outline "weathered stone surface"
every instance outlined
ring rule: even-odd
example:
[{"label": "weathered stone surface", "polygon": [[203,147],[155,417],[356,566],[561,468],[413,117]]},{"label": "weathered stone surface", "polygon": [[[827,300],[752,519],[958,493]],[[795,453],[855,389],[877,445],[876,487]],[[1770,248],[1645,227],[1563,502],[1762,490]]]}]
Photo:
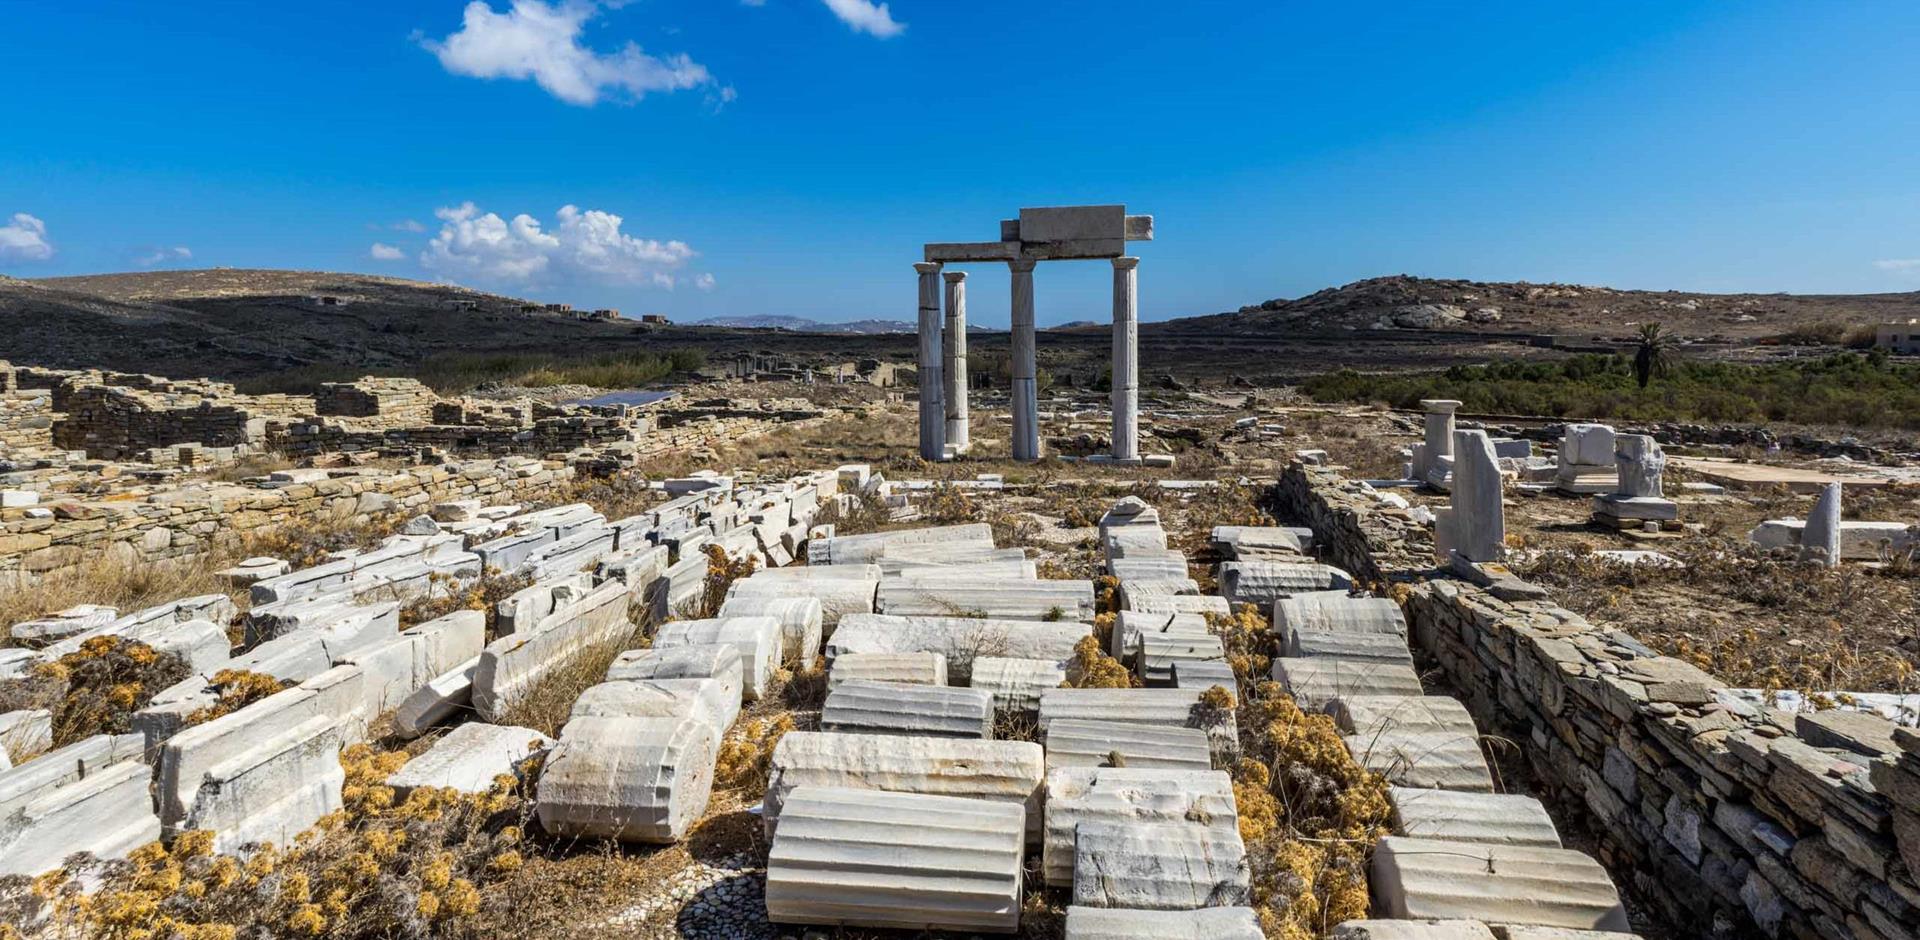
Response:
[{"label": "weathered stone surface", "polygon": [[1462,920],[1356,920],[1344,922],[1334,927],[1331,936],[1334,940],[1496,940],[1488,926],[1478,921]]},{"label": "weathered stone surface", "polygon": [[861,565],[879,562],[890,547],[903,545],[969,543],[992,545],[991,527],[984,522],[959,525],[899,530],[837,537],[814,541],[809,548],[811,567],[826,565]]},{"label": "weathered stone surface", "polygon": [[1225,663],[1225,650],[1219,636],[1184,636],[1153,633],[1142,635],[1141,651],[1136,664],[1136,671],[1150,687],[1173,686],[1173,670],[1180,663],[1211,661]]},{"label": "weathered stone surface", "polygon": [[709,678],[613,680],[600,683],[585,689],[570,710],[570,717],[695,718],[707,726],[713,734],[716,753],[720,740],[738,715],[742,701],[722,680]]},{"label": "weathered stone surface", "polygon": [[728,592],[728,600],[750,598],[812,598],[821,604],[823,628],[833,628],[848,614],[873,614],[880,578],[878,566],[868,565],[792,567],[766,570],[734,582]]},{"label": "weathered stone surface", "polygon": [[1279,599],[1306,592],[1350,589],[1353,583],[1351,575],[1336,567],[1306,562],[1248,561],[1234,561],[1221,564],[1219,575],[1222,596],[1230,603],[1251,603],[1267,608]]},{"label": "weathered stone surface", "polygon": [[1210,529],[1209,540],[1214,549],[1225,557],[1234,559],[1305,555],[1306,544],[1294,529],[1283,527],[1222,525]]},{"label": "weathered stone surface", "polygon": [[558,835],[612,838],[620,841],[665,843],[678,841],[705,811],[711,791],[716,747],[710,727],[695,718],[644,718],[588,716],[569,720],[542,771],[536,792],[536,809],[543,828]]},{"label": "weathered stone surface", "polygon": [[545,678],[603,645],[618,641],[633,629],[627,618],[628,595],[624,585],[612,581],[575,602],[552,613],[528,632],[502,636],[487,645],[480,655],[473,678],[472,703],[478,713],[489,720],[497,721]]},{"label": "weathered stone surface", "polygon": [[393,722],[396,732],[405,737],[417,737],[432,727],[450,718],[471,704],[473,678],[478,669],[479,659],[478,655],[433,678],[404,699],[395,710]]},{"label": "weathered stone surface", "polygon": [[1042,748],[1032,742],[971,740],[913,735],[790,732],[782,737],[772,757],[763,814],[769,834],[774,832],[787,795],[798,786],[816,786],[929,794],[1006,802],[1020,806],[1030,828],[1037,831],[1041,816]]},{"label": "weathered stone surface", "polygon": [[387,642],[365,648],[337,659],[339,663],[360,665],[366,673],[363,679],[367,713],[375,715],[398,709],[417,692],[448,671],[467,661],[476,660],[483,648],[486,622],[484,612],[476,610],[461,610],[403,631]]},{"label": "weathered stone surface", "polygon": [[1396,787],[1389,788],[1394,811],[1393,825],[1395,834],[1444,841],[1537,846],[1559,848],[1561,842],[1552,821],[1539,801],[1529,796]]},{"label": "weathered stone surface", "polygon": [[1250,898],[1250,877],[1243,843],[1237,830],[1229,831],[1189,821],[1170,823],[1121,823],[1082,821],[1076,828],[1073,895],[1075,905],[1111,908],[1173,910],[1246,905]]},{"label": "weathered stone surface", "polygon": [[1402,663],[1410,667],[1413,661],[1411,652],[1404,637],[1392,634],[1323,632],[1319,631],[1297,631],[1290,634],[1285,650],[1287,656],[1297,658],[1322,658],[1358,662]]},{"label": "weathered stone surface", "polygon": [[1311,711],[1321,709],[1333,699],[1344,696],[1367,695],[1419,696],[1424,693],[1417,675],[1409,665],[1396,663],[1356,662],[1325,658],[1282,658],[1273,660],[1272,678],[1283,685],[1302,707]]},{"label": "weathered stone surface", "polygon": [[992,696],[995,710],[1030,714],[1037,713],[1041,697],[1047,689],[1056,688],[1066,682],[1065,670],[1058,661],[982,656],[973,660],[969,686],[987,692]]},{"label": "weathered stone surface", "polygon": [[484,793],[493,787],[496,777],[517,775],[519,762],[546,752],[554,743],[550,738],[530,728],[469,722],[453,729],[434,743],[427,751],[414,757],[387,778],[386,784],[396,790],[402,798],[413,789],[420,787],[449,788],[468,793]]},{"label": "weathered stone surface", "polygon": [[925,652],[921,653],[847,653],[836,657],[828,676],[829,691],[846,681],[857,680],[896,682],[911,684],[944,686],[948,683],[945,657],[941,653]]},{"label": "weathered stone surface", "polygon": [[332,716],[315,716],[271,735],[252,739],[240,753],[206,768],[179,828],[213,830],[215,852],[232,853],[259,842],[285,845],[324,816],[340,808],[344,773],[338,758],[344,739],[342,724]]},{"label": "weathered stone surface", "polygon": [[1447,731],[1418,731],[1385,730],[1366,734],[1346,735],[1345,740],[1356,761],[1400,786],[1491,793],[1494,789],[1493,780],[1478,745],[1478,735]]},{"label": "weathered stone surface", "polygon": [[990,739],[993,716],[992,697],[984,690],[855,680],[840,684],[828,694],[820,719],[822,730],[851,733],[919,735]]},{"label": "weathered stone surface", "polygon": [[1220,907],[1183,911],[1161,911],[1096,908],[1073,906],[1068,908],[1064,932],[1065,940],[1264,940],[1254,910],[1246,907]]},{"label": "weathered stone surface", "polygon": [[769,855],[765,892],[768,918],[776,923],[845,925],[857,927],[1011,932],[1017,927],[1020,913],[1024,827],[1022,808],[1012,803],[945,796],[807,786],[789,792]]},{"label": "weathered stone surface", "polygon": [[1153,613],[1131,610],[1118,611],[1112,632],[1109,654],[1125,662],[1133,662],[1139,655],[1144,635],[1152,634],[1200,638],[1214,636],[1204,615],[1187,613]]},{"label": "weathered stone surface", "polygon": [[35,875],[57,868],[65,857],[76,852],[89,852],[102,859],[122,858],[134,848],[159,838],[161,828],[148,792],[149,768],[138,760],[140,752],[137,736],[123,745],[102,734],[42,756],[28,764],[0,771],[0,875]]},{"label": "weathered stone surface", "polygon": [[1473,562],[1496,561],[1505,555],[1504,511],[1502,504],[1503,478],[1489,436],[1482,430],[1459,430],[1454,432],[1454,461],[1450,488],[1453,503],[1438,514],[1435,529],[1436,555],[1444,562],[1450,552]]},{"label": "weathered stone surface", "polygon": [[744,701],[757,701],[764,695],[778,670],[781,645],[781,628],[777,620],[763,616],[745,616],[675,621],[661,626],[655,637],[654,649],[669,650],[685,646],[732,645],[739,651],[742,674],[742,695]]},{"label": "weathered stone surface", "polygon": [[1155,614],[1180,614],[1203,615],[1211,614],[1222,617],[1231,616],[1232,608],[1227,598],[1219,595],[1148,595],[1135,598],[1131,601],[1130,609],[1137,612]]},{"label": "weathered stone surface", "polygon": [[973,576],[958,576],[952,580],[933,578],[906,580],[885,579],[880,583],[875,608],[884,615],[919,617],[979,617],[1008,620],[1088,621],[1094,614],[1093,582],[1058,580],[1006,581],[984,584]]},{"label": "weathered stone surface", "polygon": [[1586,855],[1565,849],[1461,843],[1391,836],[1379,842],[1372,861],[1372,890],[1379,912],[1393,918],[1465,918],[1497,923],[1609,930],[1630,929],[1618,895],[1605,871]]},{"label": "weathered stone surface", "polygon": [[782,637],[781,660],[793,662],[804,669],[812,667],[819,657],[824,623],[823,607],[818,597],[775,597],[742,595],[731,597],[724,601],[717,615],[722,618],[741,616],[771,616],[780,623]]},{"label": "weathered stone surface", "polygon": [[619,654],[609,667],[605,680],[689,679],[710,678],[719,681],[736,703],[742,700],[743,673],[739,648],[730,643],[685,645],[666,649],[658,648],[631,650]]},{"label": "weathered stone surface", "polygon": [[102,627],[118,618],[117,608],[97,605],[81,604],[42,618],[16,623],[9,630],[9,634],[19,645],[34,647]]},{"label": "weathered stone surface", "polygon": [[1838,482],[1825,484],[1810,513],[1800,539],[1800,557],[1804,560],[1811,560],[1827,566],[1837,566],[1841,560],[1842,485]]},{"label": "weathered stone surface", "polygon": [[1472,717],[1457,700],[1446,696],[1371,696],[1355,695],[1337,698],[1325,708],[1343,734],[1366,736],[1388,731],[1415,732],[1440,732],[1471,736],[1478,733]]},{"label": "weathered stone surface", "polygon": [[1237,813],[1229,777],[1225,772],[1152,768],[1108,768],[1068,767],[1048,771],[1045,783],[1045,814],[1042,856],[1046,884],[1065,886],[1073,883],[1076,828],[1085,823],[1195,823],[1217,831],[1222,839],[1237,835]]},{"label": "weathered stone surface", "polygon": [[971,677],[971,662],[980,657],[1027,659],[1062,662],[1072,657],[1075,644],[1090,633],[1086,624],[954,617],[904,617],[868,614],[847,616],[825,644],[829,660],[843,653],[892,652],[939,652],[947,659],[950,681],[959,682]]},{"label": "weathered stone surface", "polygon": [[[347,734],[337,727],[343,718],[355,715],[364,699],[359,682],[360,668],[347,665],[330,671],[322,678],[275,694],[242,709],[183,730],[167,739],[160,749],[155,779],[156,809],[163,824],[175,828],[195,810],[204,783],[224,781],[218,773],[237,773],[254,764],[268,761],[300,742],[308,742],[331,733],[336,753]],[[317,789],[310,805],[324,807],[329,803]],[[277,742],[278,751],[258,751],[270,742]],[[332,805],[338,805],[338,783],[334,783]],[[325,785],[328,775],[316,778],[316,786]],[[319,726],[311,723],[316,719],[325,719]],[[298,729],[302,734],[287,737]],[[208,819],[217,814],[201,814]]]},{"label": "weathered stone surface", "polygon": [[1294,634],[1304,632],[1395,635],[1404,638],[1406,634],[1406,620],[1398,604],[1387,598],[1349,596],[1344,592],[1332,593],[1308,593],[1278,600],[1273,605],[1272,624],[1283,643],[1289,643]]},{"label": "weathered stone surface", "polygon": [[497,633],[502,634],[529,631],[542,620],[561,608],[590,594],[594,587],[594,579],[590,573],[576,572],[540,581],[513,593],[495,604],[495,621]]},{"label": "weathered stone surface", "polygon": [[20,763],[33,756],[50,749],[52,745],[52,713],[44,709],[21,709],[0,714],[0,753],[13,763]]},{"label": "weathered stone surface", "polygon": [[1234,709],[1210,709],[1200,704],[1202,689],[1089,689],[1061,688],[1043,692],[1038,721],[1044,734],[1055,720],[1073,719],[1129,723],[1179,728],[1196,728],[1206,732],[1216,755],[1230,754],[1238,747]]},{"label": "weathered stone surface", "polygon": [[1212,770],[1211,746],[1207,734],[1200,729],[1121,722],[1078,719],[1058,719],[1048,725],[1045,738],[1047,770],[1073,766],[1098,767],[1102,766]]},{"label": "weathered stone surface", "polygon": [[1189,576],[1188,560],[1184,555],[1176,552],[1167,552],[1153,555],[1132,555],[1112,558],[1106,564],[1108,573],[1119,580],[1159,580],[1185,578]]}]

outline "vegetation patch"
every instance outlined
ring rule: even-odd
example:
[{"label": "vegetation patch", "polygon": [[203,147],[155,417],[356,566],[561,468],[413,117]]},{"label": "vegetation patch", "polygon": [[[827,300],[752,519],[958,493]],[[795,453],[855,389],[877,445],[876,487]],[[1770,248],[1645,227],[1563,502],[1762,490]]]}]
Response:
[{"label": "vegetation patch", "polygon": [[1441,372],[1370,374],[1347,369],[1311,377],[1301,389],[1318,402],[1381,403],[1399,408],[1416,408],[1421,399],[1456,399],[1471,413],[1534,415],[1656,422],[1774,422],[1920,430],[1920,365],[1894,364],[1878,351],[1869,354],[1841,353],[1790,363],[1751,364],[1704,361],[1670,361],[1644,388],[1639,385],[1633,356],[1584,354],[1553,362],[1506,360],[1484,365],[1456,366]]}]

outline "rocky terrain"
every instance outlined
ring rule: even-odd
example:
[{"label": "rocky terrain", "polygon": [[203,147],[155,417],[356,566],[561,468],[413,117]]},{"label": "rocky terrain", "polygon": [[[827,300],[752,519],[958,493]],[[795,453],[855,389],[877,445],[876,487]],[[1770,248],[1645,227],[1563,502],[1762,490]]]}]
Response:
[{"label": "rocky terrain", "polygon": [[[524,300],[445,285],[352,274],[218,269],[0,281],[0,359],[62,368],[95,367],[240,380],[295,372],[316,380],[350,378],[374,370],[398,375],[435,359],[492,355],[565,356],[701,348],[712,358],[769,354],[815,365],[866,358],[908,363],[914,356],[913,331],[906,322],[881,319],[832,324],[787,317],[745,315],[670,326],[583,320]],[[1186,383],[1231,381],[1236,375],[1266,385],[1345,366],[1373,369],[1426,368],[1504,357],[1551,355],[1536,339],[1550,335],[1572,348],[1600,348],[1629,336],[1638,323],[1656,319],[1708,356],[1753,356],[1790,333],[1794,342],[1845,342],[1866,325],[1920,316],[1920,294],[1818,296],[1689,294],[1561,285],[1469,282],[1396,276],[1362,281],[1292,300],[1270,300],[1237,312],[1140,324],[1143,373]],[[1075,322],[1039,334],[1042,366],[1061,376],[1097,376],[1108,353],[1108,333],[1099,322]],[[1005,353],[1007,334],[975,329],[975,349],[983,356]]]}]

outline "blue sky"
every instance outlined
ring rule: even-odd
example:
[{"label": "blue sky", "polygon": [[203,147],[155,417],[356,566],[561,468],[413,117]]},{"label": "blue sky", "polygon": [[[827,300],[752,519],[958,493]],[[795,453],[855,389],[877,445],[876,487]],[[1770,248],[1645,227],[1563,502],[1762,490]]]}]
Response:
[{"label": "blue sky", "polygon": [[[1850,292],[1920,289],[1920,4],[1893,2],[1164,3],[970,0],[632,0],[622,4],[507,0],[303,4],[0,2],[0,54],[13,80],[0,102],[0,273],[29,277],[160,267],[276,267],[388,273],[683,319],[750,313],[911,319],[920,243],[994,238],[998,220],[1024,205],[1118,202],[1157,217],[1158,240],[1138,247],[1143,318],[1200,314],[1389,273],[1716,291]],[[1041,323],[1107,317],[1110,275],[1104,262],[1043,265],[1035,282]],[[1007,274],[982,265],[969,283],[974,321],[1005,325]]]}]

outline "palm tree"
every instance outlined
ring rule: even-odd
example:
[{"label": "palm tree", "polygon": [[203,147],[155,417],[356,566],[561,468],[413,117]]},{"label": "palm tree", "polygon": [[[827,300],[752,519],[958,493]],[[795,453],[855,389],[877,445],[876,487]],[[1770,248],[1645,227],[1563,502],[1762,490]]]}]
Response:
[{"label": "palm tree", "polygon": [[1633,365],[1636,380],[1640,388],[1645,388],[1653,377],[1666,375],[1671,367],[1677,344],[1675,336],[1666,331],[1659,322],[1651,322],[1640,325]]}]

